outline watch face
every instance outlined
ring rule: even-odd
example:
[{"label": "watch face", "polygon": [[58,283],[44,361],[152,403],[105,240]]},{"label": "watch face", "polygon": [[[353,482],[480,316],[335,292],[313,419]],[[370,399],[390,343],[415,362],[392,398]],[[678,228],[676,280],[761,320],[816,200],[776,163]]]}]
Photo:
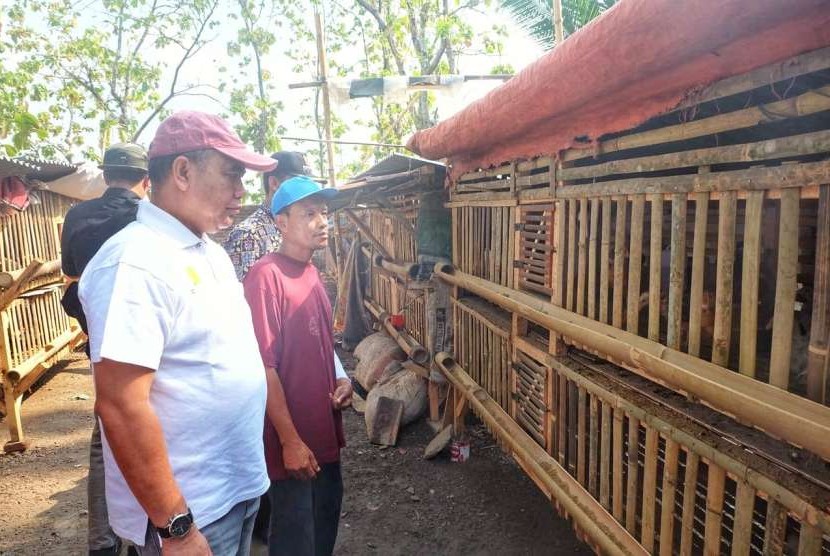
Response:
[{"label": "watch face", "polygon": [[191,515],[187,514],[188,515],[181,515],[175,518],[169,527],[169,531],[172,537],[181,537],[187,534],[192,526],[193,520]]}]

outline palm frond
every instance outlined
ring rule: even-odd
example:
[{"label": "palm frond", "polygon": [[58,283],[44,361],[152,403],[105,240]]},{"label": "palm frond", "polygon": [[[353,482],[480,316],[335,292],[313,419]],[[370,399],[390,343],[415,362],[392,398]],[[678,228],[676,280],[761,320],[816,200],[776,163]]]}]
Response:
[{"label": "palm frond", "polygon": [[[554,37],[552,19],[552,0],[500,0],[500,6],[509,13],[515,23],[546,50],[554,47]],[[575,32],[614,4],[618,0],[563,0],[563,25],[566,36]]]}]

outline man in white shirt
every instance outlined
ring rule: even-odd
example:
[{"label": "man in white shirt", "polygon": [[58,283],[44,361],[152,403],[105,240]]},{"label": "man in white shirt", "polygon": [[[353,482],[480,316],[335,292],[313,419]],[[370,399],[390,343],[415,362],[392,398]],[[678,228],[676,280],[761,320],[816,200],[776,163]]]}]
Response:
[{"label": "man in white shirt", "polygon": [[89,263],[79,283],[80,298],[87,316],[96,390],[96,408],[103,430],[107,498],[110,522],[116,533],[138,545],[140,554],[247,555],[259,497],[268,487],[262,440],[266,391],[265,376],[252,326],[250,312],[227,253],[205,235],[230,225],[244,193],[241,180],[246,168],[262,172],[273,169],[275,160],[250,152],[222,118],[198,112],[178,112],[162,122],[149,149],[149,173],[153,189],[153,202],[141,202],[135,222],[111,238]]}]

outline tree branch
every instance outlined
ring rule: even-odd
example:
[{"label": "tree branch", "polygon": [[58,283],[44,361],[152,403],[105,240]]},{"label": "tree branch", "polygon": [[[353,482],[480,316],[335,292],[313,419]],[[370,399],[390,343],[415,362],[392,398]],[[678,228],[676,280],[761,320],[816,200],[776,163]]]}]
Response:
[{"label": "tree branch", "polygon": [[392,35],[391,30],[386,23],[377,9],[365,0],[355,0],[358,4],[374,18],[380,30],[385,37],[398,69],[399,75],[406,75],[405,64]]}]

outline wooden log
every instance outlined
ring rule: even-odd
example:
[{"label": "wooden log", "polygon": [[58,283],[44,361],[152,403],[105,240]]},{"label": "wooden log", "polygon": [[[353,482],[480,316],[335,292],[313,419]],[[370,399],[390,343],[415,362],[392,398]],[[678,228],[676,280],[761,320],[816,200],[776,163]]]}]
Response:
[{"label": "wooden log", "polygon": [[743,249],[740,330],[740,347],[739,372],[754,378],[756,367],[759,290],[761,243],[761,228],[764,192],[751,192],[746,202]]},{"label": "wooden log", "polygon": [[714,556],[718,556],[720,552],[721,535],[723,511],[725,479],[725,472],[719,467],[710,463],[708,467],[708,474],[706,504],[705,533],[704,538],[704,554]]},{"label": "wooden log", "polygon": [[649,553],[654,553],[655,533],[655,526],[657,483],[657,470],[659,439],[658,431],[651,427],[646,427],[645,457],[643,478],[642,511],[641,543]]},{"label": "wooden log", "polygon": [[[41,277],[60,272],[61,266],[61,260],[58,258],[42,263],[33,275],[29,276],[28,280],[30,281]],[[20,269],[0,273],[0,288],[7,289],[11,287],[16,280],[18,280],[25,270],[26,269]]]},{"label": "wooden log", "polygon": [[467,400],[494,434],[503,441],[529,475],[563,506],[566,512],[591,539],[595,541],[603,552],[627,554],[646,554],[636,540],[627,534],[590,494],[535,442],[493,401],[447,353],[439,353],[434,359],[444,375]]},{"label": "wooden log", "polygon": [[587,316],[593,319],[597,319],[596,306],[597,293],[596,286],[597,273],[598,237],[598,231],[600,199],[591,199],[590,214],[588,248],[588,271],[587,294]]},{"label": "wooden log", "polygon": [[649,266],[649,292],[648,323],[648,338],[656,341],[660,341],[661,281],[661,273],[663,206],[662,196],[651,196],[651,220]]},{"label": "wooden log", "polygon": [[[7,381],[14,385],[15,391],[22,395],[47,367],[47,363],[63,350],[80,334],[80,328],[76,325],[63,331],[20,364],[10,369],[5,373]],[[35,375],[31,381],[26,379],[31,375]]]},{"label": "wooden log", "polygon": [[735,510],[732,539],[732,556],[749,556],[751,549],[751,538],[754,507],[756,492],[749,484],[742,480],[738,480],[735,505]]},{"label": "wooden log", "polygon": [[599,320],[604,323],[609,323],[609,304],[610,282],[609,271],[611,234],[610,236],[611,224],[611,199],[607,197],[602,199],[602,205],[600,250],[599,267],[600,275],[599,279],[600,283],[599,294]]},{"label": "wooden log", "polygon": [[[825,86],[790,98],[683,123],[619,137],[601,142],[596,150],[604,154],[646,146],[690,139],[718,133],[751,127],[783,118],[793,118],[812,114],[830,109],[830,86]],[[570,150],[562,154],[562,162],[568,162],[586,157],[584,150]]]},{"label": "wooden log", "polygon": [[695,219],[693,237],[693,256],[691,274],[688,344],[688,353],[693,356],[698,356],[700,352],[701,334],[701,311],[704,283],[705,255],[709,197],[708,193],[695,194]]},{"label": "wooden log", "polygon": [[613,438],[612,459],[613,463],[612,480],[612,512],[614,517],[618,522],[622,522],[623,518],[623,446],[624,442],[623,437],[623,425],[624,415],[621,409],[615,407],[613,411]]},{"label": "wooden log", "polygon": [[792,339],[798,258],[798,242],[799,198],[797,190],[789,190],[782,194],[780,209],[778,243],[778,260],[770,362],[770,384],[786,390],[789,386]]},{"label": "wooden log", "polygon": [[626,330],[634,334],[639,334],[639,321],[642,261],[643,239],[643,227],[645,200],[645,196],[639,195],[634,197],[632,204],[631,226],[629,254]]},{"label": "wooden log", "polygon": [[828,375],[828,370],[830,343],[830,185],[821,185],[817,218],[817,230],[814,277],[812,318],[807,363],[807,394],[808,398],[819,403],[830,403],[827,397]]},{"label": "wooden log", "polygon": [[673,555],[674,531],[674,519],[675,501],[678,472],[679,444],[671,438],[667,438],[663,474],[659,539],[659,556],[669,556]]},{"label": "wooden log", "polygon": [[611,479],[610,474],[612,457],[611,446],[612,415],[611,406],[605,402],[601,402],[601,432],[599,456],[600,457],[599,482],[599,499],[604,508],[609,511],[611,510],[610,495],[610,487]]},{"label": "wooden log", "polygon": [[43,265],[42,261],[36,259],[31,261],[12,284],[7,289],[0,293],[0,311],[6,309],[19,295],[38,272]]},{"label": "wooden log", "polygon": [[613,294],[613,310],[612,325],[616,328],[623,329],[623,315],[625,268],[624,270],[626,229],[627,205],[627,200],[623,198],[616,199],[616,221],[615,230],[614,253]]},{"label": "wooden log", "polygon": [[584,199],[580,201],[580,209],[578,225],[579,232],[578,241],[578,267],[576,272],[577,276],[577,285],[576,312],[585,316],[586,285],[587,273],[587,254],[588,222],[588,200]]},{"label": "wooden log", "polygon": [[447,265],[437,265],[434,276],[447,283],[461,287],[502,307],[570,338],[646,377],[660,381],[672,388],[692,394],[711,407],[728,413],[747,424],[755,426],[776,437],[805,448],[830,460],[830,445],[824,441],[830,434],[830,409],[805,399],[654,342],[572,313],[528,294],[499,286],[460,272],[455,272]]},{"label": "wooden log", "polygon": [[637,522],[638,498],[639,500],[638,485],[639,465],[638,461],[639,443],[639,421],[635,418],[629,415],[628,418],[628,440],[626,453],[627,461],[627,478],[625,516],[625,525],[626,529],[632,536],[636,536]]},{"label": "wooden log", "polygon": [[731,336],[733,284],[735,253],[736,201],[736,196],[732,193],[722,198],[719,204],[718,241],[716,276],[715,307],[715,316],[712,355],[711,361],[719,366],[727,367],[729,363]]},{"label": "wooden log", "polygon": [[671,234],[671,251],[667,319],[667,345],[673,349],[680,350],[681,346],[682,312],[683,294],[685,279],[686,249],[686,229],[687,199],[685,195],[677,194],[672,197]]},{"label": "wooden log", "polygon": [[694,524],[695,501],[696,495],[698,470],[700,458],[696,453],[689,451],[687,453],[684,477],[683,502],[681,521],[681,541],[679,554],[683,556],[687,556],[692,554],[692,550],[694,534],[693,528]]}]

